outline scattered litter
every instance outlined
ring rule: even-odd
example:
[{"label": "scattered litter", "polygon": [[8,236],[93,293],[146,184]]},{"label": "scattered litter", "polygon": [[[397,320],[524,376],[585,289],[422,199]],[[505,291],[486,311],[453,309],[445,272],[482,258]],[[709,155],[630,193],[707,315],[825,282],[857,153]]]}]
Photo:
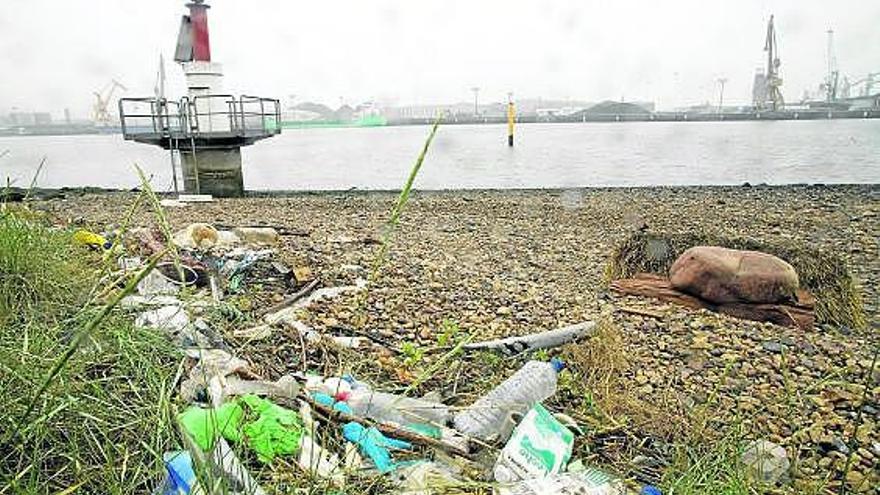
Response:
[{"label": "scattered litter", "polygon": [[97,249],[108,249],[110,245],[106,238],[101,235],[95,233],[87,230],[78,230],[73,235],[73,242],[78,245],[85,246]]},{"label": "scattered litter", "polygon": [[274,228],[268,227],[237,227],[233,229],[233,233],[242,241],[246,243],[253,244],[273,245],[278,243],[280,240],[280,235]]},{"label": "scattered litter", "polygon": [[514,416],[522,416],[534,405],[553,395],[556,391],[558,375],[565,365],[559,360],[555,359],[550,362],[530,361],[514,374],[476,402],[454,416],[454,422],[456,429],[466,434],[487,441],[505,441],[514,427]]},{"label": "scattered litter", "polygon": [[151,270],[137,285],[137,290],[139,294],[143,296],[164,295],[176,295],[179,291],[180,287],[156,270]]},{"label": "scattered litter", "polygon": [[233,232],[228,230],[218,230],[217,233],[218,234],[217,245],[219,247],[230,247],[241,243],[241,239]]},{"label": "scattered litter", "polygon": [[222,399],[232,396],[254,395],[292,399],[296,398],[300,390],[300,386],[297,380],[293,377],[289,375],[285,375],[274,382],[262,380],[244,380],[232,375],[226,377],[222,386]]},{"label": "scattered litter", "polygon": [[213,196],[209,194],[180,194],[178,197],[178,201],[186,203],[192,203],[196,202],[200,203],[209,202],[213,202]]},{"label": "scattered litter", "polygon": [[344,473],[340,467],[340,460],[337,454],[332,453],[323,448],[311,435],[304,433],[301,438],[299,448],[299,452],[297,463],[303,470],[313,476],[317,476],[323,478],[330,478],[337,486],[341,486],[344,482]]},{"label": "scattered litter", "polygon": [[248,495],[266,495],[266,493],[253,478],[238,458],[224,438],[217,439],[214,449],[206,453],[194,444],[189,434],[182,437],[188,449],[196,458],[198,464],[210,466],[216,475],[225,480],[229,485],[229,493],[240,493]]},{"label": "scattered litter", "polygon": [[392,423],[403,426],[414,424],[425,423],[445,426],[451,417],[448,406],[441,403],[430,402],[383,392],[373,391],[365,387],[353,388],[347,401],[357,416],[369,418],[382,423]]},{"label": "scattered litter", "polygon": [[164,207],[185,207],[189,206],[187,203],[177,200],[167,198],[160,200],[160,205]]},{"label": "scattered litter", "polygon": [[[235,443],[242,441],[257,454],[258,461],[271,464],[276,455],[293,454],[297,451],[302,433],[302,422],[296,412],[277,405],[270,401],[251,394],[225,403],[218,407],[208,409],[192,406],[177,416],[182,427],[203,451],[211,451],[218,436]],[[244,408],[248,409],[247,415]]]},{"label": "scattered litter", "polygon": [[500,453],[494,468],[495,481],[506,482],[535,478],[541,478],[559,473],[564,469],[572,453],[574,434],[555,418],[540,404],[536,404],[526,415],[514,431],[512,436]]},{"label": "scattered litter", "polygon": [[393,473],[401,491],[407,495],[429,495],[435,493],[444,493],[445,489],[454,487],[462,482],[456,473],[446,465],[432,461],[424,461],[401,467]]},{"label": "scattered litter", "polygon": [[211,399],[216,406],[222,403],[224,385],[227,376],[240,372],[250,372],[249,366],[247,362],[231,355],[227,352],[219,349],[196,349],[187,351],[187,356],[199,361],[190,371],[188,378],[181,383],[180,388],[181,398],[189,402],[196,400],[205,388],[211,389]]},{"label": "scattered litter", "polygon": [[163,454],[163,461],[166,471],[166,477],[163,484],[153,493],[157,495],[198,495],[204,493],[193,468],[192,458],[188,450],[168,452]]},{"label": "scattered litter", "polygon": [[622,481],[600,470],[592,468],[586,468],[585,470],[574,473],[567,473],[544,477],[540,477],[521,481],[515,484],[499,487],[498,495],[570,495],[577,494],[600,495],[626,495],[630,493]]},{"label": "scattered litter", "polygon": [[179,306],[182,302],[174,296],[166,295],[145,296],[132,294],[121,299],[119,305],[125,309],[137,309],[146,306]]},{"label": "scattered litter", "polygon": [[465,345],[463,349],[474,350],[496,350],[509,355],[513,355],[534,350],[557,347],[580,338],[593,332],[595,328],[595,322],[588,321],[554,330],[533,334],[483,342],[474,343]]},{"label": "scattered litter", "polygon": [[130,257],[120,257],[118,261],[118,266],[122,271],[130,272],[138,269],[143,266],[143,261],[140,257],[136,256]]},{"label": "scattered litter", "polygon": [[232,335],[237,338],[249,341],[257,341],[265,339],[271,336],[273,331],[272,327],[266,324],[242,329],[237,328],[232,331]]},{"label": "scattered litter", "polygon": [[[296,320],[296,314],[298,310],[309,306],[314,302],[323,299],[329,299],[337,297],[342,294],[356,291],[362,288],[359,284],[354,286],[345,286],[317,289],[306,297],[301,298],[291,301],[289,304],[285,301],[272,308],[283,307],[268,314],[264,317],[265,323],[274,324],[280,323],[286,320],[292,321]],[[312,282],[314,285],[317,281]]]},{"label": "scattered litter", "polygon": [[237,401],[232,401],[215,408],[208,409],[196,406],[191,406],[177,416],[178,421],[183,429],[192,439],[198,447],[204,451],[210,451],[214,446],[215,442],[219,436],[236,443],[241,440],[240,428],[245,412],[243,407]]},{"label": "scattered litter", "polygon": [[391,455],[388,449],[408,450],[412,447],[410,443],[404,441],[386,437],[377,428],[373,427],[366,428],[355,422],[349,422],[343,426],[343,436],[349,441],[357,445],[360,450],[361,454],[371,459],[381,473],[386,473],[395,469],[399,466],[393,462]]},{"label": "scattered litter", "polygon": [[286,317],[279,322],[285,325],[291,327],[301,334],[306,341],[312,343],[316,343],[324,340],[329,342],[338,347],[355,349],[360,347],[365,343],[367,339],[360,337],[332,336],[322,334],[299,320],[291,320]]},{"label": "scattered litter", "polygon": [[173,235],[172,241],[177,247],[188,249],[208,249],[216,245],[218,241],[218,232],[213,226],[203,223],[194,223],[179,231]]},{"label": "scattered litter", "polygon": [[135,320],[136,325],[142,327],[159,329],[172,334],[179,332],[189,325],[190,321],[189,315],[183,307],[179,305],[169,305],[141,313]]},{"label": "scattered litter", "polygon": [[246,395],[240,399],[250,408],[252,412],[258,415],[257,419],[244,424],[242,431],[249,447],[254,450],[259,460],[265,463],[271,463],[276,455],[293,454],[297,451],[303,430],[301,420],[296,412],[254,395]]}]

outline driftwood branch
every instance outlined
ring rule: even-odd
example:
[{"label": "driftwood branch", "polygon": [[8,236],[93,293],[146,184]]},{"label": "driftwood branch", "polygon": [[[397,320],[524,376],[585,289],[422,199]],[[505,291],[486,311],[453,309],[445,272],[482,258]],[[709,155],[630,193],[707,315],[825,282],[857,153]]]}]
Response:
[{"label": "driftwood branch", "polygon": [[300,299],[301,299],[309,294],[316,288],[319,283],[317,278],[298,291],[290,296],[287,297],[277,304],[268,308],[265,308],[257,312],[257,318],[270,314],[275,313],[290,306]]},{"label": "driftwood branch", "polygon": [[[315,410],[328,419],[341,423],[356,422],[368,426],[374,426],[383,433],[395,438],[404,440],[411,443],[423,445],[439,449],[452,454],[468,458],[472,458],[471,454],[466,450],[458,446],[393,425],[384,423],[377,423],[361,417],[348,414],[335,410],[330,407],[317,403],[310,397],[302,395],[299,397],[307,402]],[[286,400],[283,402],[291,402]]]},{"label": "driftwood branch", "polygon": [[677,290],[672,287],[668,279],[659,276],[646,274],[639,274],[636,278],[618,280],[611,282],[611,289],[618,293],[651,297],[676,304],[696,309],[706,309],[743,319],[771,322],[779,325],[795,327],[807,330],[812,329],[815,321],[815,314],[814,309],[815,299],[805,291],[798,291],[798,301],[786,304],[727,303],[723,304],[712,303]]},{"label": "driftwood branch", "polygon": [[636,315],[649,317],[657,319],[663,319],[664,315],[659,312],[624,306],[616,308],[621,312]]}]

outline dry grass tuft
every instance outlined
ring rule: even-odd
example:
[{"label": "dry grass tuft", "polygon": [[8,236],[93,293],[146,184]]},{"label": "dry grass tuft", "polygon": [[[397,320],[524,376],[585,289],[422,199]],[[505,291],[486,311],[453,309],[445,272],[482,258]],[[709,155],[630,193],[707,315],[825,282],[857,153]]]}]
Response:
[{"label": "dry grass tuft", "polygon": [[762,242],[748,238],[728,238],[702,233],[687,233],[677,234],[640,232],[632,235],[615,250],[605,270],[606,280],[630,277],[640,272],[666,275],[670,267],[680,254],[689,248],[700,245],[713,245],[736,249],[761,251],[775,255],[790,263],[797,270],[802,286],[811,292],[817,299],[816,316],[819,323],[844,326],[861,329],[865,328],[867,323],[860,294],[844,259],[838,255],[799,245]]}]

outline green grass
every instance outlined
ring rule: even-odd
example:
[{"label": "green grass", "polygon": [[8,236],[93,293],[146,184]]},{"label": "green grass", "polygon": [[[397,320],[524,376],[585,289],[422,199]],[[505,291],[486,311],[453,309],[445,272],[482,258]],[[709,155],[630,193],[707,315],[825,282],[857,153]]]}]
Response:
[{"label": "green grass", "polygon": [[123,293],[117,289],[98,305],[87,304],[103,287],[100,278],[105,272],[105,259],[99,254],[71,244],[72,230],[53,228],[28,210],[4,207],[0,212],[0,404],[0,493],[52,493],[68,490],[84,493],[140,493],[149,491],[162,475],[161,454],[175,445],[170,412],[171,382],[178,360],[176,351],[163,335],[133,327],[130,317],[112,309],[112,301]]}]

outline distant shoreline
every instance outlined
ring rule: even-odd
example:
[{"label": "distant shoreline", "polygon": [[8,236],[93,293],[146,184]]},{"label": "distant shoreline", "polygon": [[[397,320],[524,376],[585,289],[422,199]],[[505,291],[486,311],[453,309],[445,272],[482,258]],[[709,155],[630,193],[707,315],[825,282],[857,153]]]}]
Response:
[{"label": "distant shoreline", "polygon": [[[517,115],[516,122],[520,124],[587,123],[666,122],[720,122],[837,120],[844,119],[871,120],[880,118],[880,108],[868,108],[856,110],[812,109],[759,112],[707,112],[667,111],[639,113],[578,113],[562,116]],[[107,135],[121,134],[121,127],[96,127],[77,125],[70,126],[59,124],[43,126],[0,128],[0,137]],[[365,124],[354,121],[350,122],[332,121],[282,121],[281,126],[282,130],[357,128],[373,128],[427,125],[432,125],[436,117],[418,117],[420,118],[390,119],[386,122]],[[451,116],[443,119],[442,125],[495,125],[508,123],[505,116]]]},{"label": "distant shoreline", "polygon": [[[414,189],[414,193],[428,195],[469,195],[490,194],[507,195],[541,193],[562,193],[568,191],[647,191],[658,190],[673,191],[677,190],[686,191],[714,190],[724,192],[741,189],[793,190],[808,189],[825,189],[849,191],[863,189],[869,191],[877,189],[880,193],[880,183],[839,183],[755,184],[745,183],[738,185],[663,185],[639,186],[577,186],[562,188],[477,188],[455,189]],[[13,187],[0,189],[0,202],[7,198],[12,201],[19,201],[26,196],[34,201],[63,198],[69,195],[75,197],[90,194],[101,195],[123,194],[137,192],[137,189],[124,189],[89,187],[35,188],[28,195],[26,188]],[[363,196],[397,194],[400,190],[390,189],[351,189],[303,190],[246,190],[244,198],[249,199],[340,195]],[[157,191],[158,195],[164,197],[175,197],[177,193],[166,191]]]}]

